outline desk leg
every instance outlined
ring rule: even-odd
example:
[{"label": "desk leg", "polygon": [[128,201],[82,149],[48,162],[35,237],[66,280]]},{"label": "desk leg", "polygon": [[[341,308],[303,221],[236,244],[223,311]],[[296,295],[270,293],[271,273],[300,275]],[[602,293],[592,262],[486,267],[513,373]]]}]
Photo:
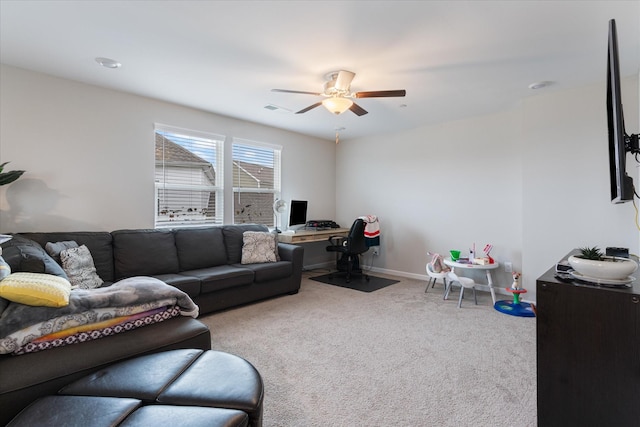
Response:
[{"label": "desk leg", "polygon": [[486,270],[486,274],[488,285],[489,286],[493,302],[494,306],[496,302],[495,290],[494,292],[491,270]]}]

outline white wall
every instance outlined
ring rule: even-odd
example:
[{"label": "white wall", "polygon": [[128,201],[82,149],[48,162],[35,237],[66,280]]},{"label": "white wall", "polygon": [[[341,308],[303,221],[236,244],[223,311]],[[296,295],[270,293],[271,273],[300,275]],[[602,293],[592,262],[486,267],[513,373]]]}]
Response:
[{"label": "white wall", "polygon": [[[154,122],[162,124],[282,145],[283,151],[282,198],[287,199],[310,199],[309,215],[330,218],[335,216],[334,174],[335,146],[333,142],[233,119],[164,102],[96,87],[3,65],[0,69],[0,160],[11,162],[6,170],[22,169],[27,171],[19,180],[8,186],[0,187],[0,231],[114,230],[121,228],[152,228],[154,223]],[[326,182],[325,186],[315,186],[319,182]]]},{"label": "white wall", "polygon": [[[338,167],[337,213],[340,221],[346,222],[365,213],[379,216],[381,231],[381,254],[373,259],[373,267],[390,272],[403,272],[416,277],[424,277],[427,250],[448,255],[449,249],[460,249],[466,255],[473,242],[479,251],[488,243],[495,245],[491,255],[500,262],[511,261],[514,269],[521,272],[522,222],[522,178],[520,128],[520,120],[517,111],[424,127],[403,133],[340,143],[338,150]],[[511,274],[501,269],[494,271],[494,281],[503,287],[512,282]]]},{"label": "white wall", "polygon": [[[640,254],[640,234],[635,224],[635,211],[632,203],[612,204],[610,200],[606,108],[606,88],[604,84],[529,99],[523,106],[523,154],[527,161],[523,163],[524,197],[523,261],[527,268],[527,281],[532,284],[535,279],[572,248],[596,245],[603,249],[608,246],[627,247],[633,253]],[[638,79],[634,77],[623,80],[622,92],[627,133],[639,133]],[[635,188],[640,188],[640,177],[636,161],[627,154],[627,170],[634,179]]]},{"label": "white wall", "polygon": [[[466,250],[474,241],[479,249],[486,243],[494,244],[493,256],[500,262],[511,261],[516,271],[522,272],[528,299],[535,299],[535,280],[572,248],[589,245],[629,247],[635,254],[640,252],[640,234],[634,224],[633,204],[613,205],[609,202],[609,188],[605,94],[604,84],[529,98],[511,111],[433,126],[427,126],[408,132],[340,143],[337,155],[337,219],[345,223],[360,215],[376,214],[381,220],[381,255],[372,260],[375,269],[423,277],[427,250],[447,254],[450,249]],[[623,93],[627,132],[638,132],[638,85],[636,77],[624,80]],[[500,267],[494,275],[500,288],[510,285],[512,276]],[[637,166],[628,155],[629,170],[634,171],[636,185],[640,186]]]},{"label": "white wall", "polygon": [[[364,262],[378,270],[423,279],[427,250],[445,253],[454,248],[466,251],[474,241],[477,249],[491,242],[495,247],[492,255],[500,262],[511,261],[515,270],[522,271],[528,299],[535,298],[535,279],[570,249],[582,245],[626,246],[640,253],[640,234],[634,225],[632,204],[612,205],[608,200],[608,168],[604,85],[532,97],[511,110],[497,114],[424,127],[396,134],[334,143],[158,101],[90,86],[2,65],[0,71],[0,161],[11,161],[8,169],[27,169],[22,179],[0,189],[0,232],[45,230],[105,230],[153,227],[153,126],[155,122],[283,145],[283,199],[309,199],[309,218],[333,218],[346,227],[359,215],[376,214],[381,220],[382,244],[380,257],[366,256]],[[627,132],[638,132],[638,77],[624,80],[623,91]],[[305,266],[326,262],[325,244],[305,245]],[[509,286],[512,277],[501,268],[495,274],[498,287]],[[635,170],[636,185],[640,185],[637,166],[629,157],[629,170]]]}]

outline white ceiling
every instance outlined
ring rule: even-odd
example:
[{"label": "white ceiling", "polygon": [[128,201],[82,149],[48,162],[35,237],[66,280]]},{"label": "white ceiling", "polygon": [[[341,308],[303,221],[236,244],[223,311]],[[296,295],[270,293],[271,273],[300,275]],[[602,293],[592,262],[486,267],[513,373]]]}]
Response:
[{"label": "white ceiling", "polygon": [[[638,75],[640,68],[640,1],[216,1],[0,1],[0,58],[3,63],[104,87],[139,94],[233,117],[332,140],[337,128],[346,128],[339,133],[341,141],[348,139],[495,112],[512,107],[525,97],[605,81],[608,20],[617,19],[622,76]],[[266,110],[269,103],[295,112],[320,100],[316,96],[270,92],[274,88],[321,92],[325,73],[342,68],[357,73],[350,88],[355,91],[407,89],[406,98],[374,98],[356,100],[369,114],[359,117],[349,111],[336,117],[321,107],[302,114]],[[107,69],[96,64],[95,57],[110,57],[124,64],[118,69]],[[538,91],[528,89],[529,83],[548,80],[554,84]]]}]

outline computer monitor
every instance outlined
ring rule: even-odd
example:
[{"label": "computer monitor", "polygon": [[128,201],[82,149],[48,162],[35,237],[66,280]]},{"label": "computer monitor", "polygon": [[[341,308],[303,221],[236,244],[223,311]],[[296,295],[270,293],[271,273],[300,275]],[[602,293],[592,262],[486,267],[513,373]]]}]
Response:
[{"label": "computer monitor", "polygon": [[299,200],[291,200],[290,206],[289,225],[289,229],[294,230],[303,228],[306,226],[307,218],[307,210],[308,202]]}]

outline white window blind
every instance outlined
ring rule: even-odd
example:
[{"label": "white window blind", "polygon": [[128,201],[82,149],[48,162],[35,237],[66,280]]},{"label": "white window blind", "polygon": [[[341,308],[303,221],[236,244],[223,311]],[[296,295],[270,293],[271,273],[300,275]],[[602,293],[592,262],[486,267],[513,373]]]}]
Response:
[{"label": "white window blind", "polygon": [[160,125],[156,125],[155,132],[155,228],[194,226],[214,224],[223,224],[223,152],[224,136],[217,135]]},{"label": "white window blind", "polygon": [[232,147],[233,169],[234,217],[234,223],[255,223],[270,226],[274,225],[273,203],[280,194],[281,188],[281,157],[282,147],[280,146],[234,138]]}]

